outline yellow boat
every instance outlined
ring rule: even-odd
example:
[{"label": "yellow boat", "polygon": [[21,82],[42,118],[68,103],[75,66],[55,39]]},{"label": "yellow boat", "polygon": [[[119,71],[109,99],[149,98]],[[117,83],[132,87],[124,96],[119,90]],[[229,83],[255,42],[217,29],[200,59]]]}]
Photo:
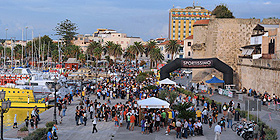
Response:
[{"label": "yellow boat", "polygon": [[37,101],[35,101],[34,97],[33,90],[27,89],[11,88],[7,87],[0,87],[0,91],[4,91],[6,93],[5,95],[5,99],[8,100],[8,98],[11,102],[11,108],[34,108],[36,105],[39,108],[46,108],[50,106],[45,104],[45,99],[43,98]]}]

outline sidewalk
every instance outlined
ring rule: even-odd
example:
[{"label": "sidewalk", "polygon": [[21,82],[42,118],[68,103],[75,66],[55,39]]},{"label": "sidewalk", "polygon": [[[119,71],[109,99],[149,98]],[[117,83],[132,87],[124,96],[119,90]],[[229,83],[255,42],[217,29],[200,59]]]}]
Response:
[{"label": "sidewalk", "polygon": [[[75,117],[75,109],[79,102],[77,97],[75,97],[71,105],[67,107],[66,115],[63,119],[62,124],[57,124],[58,130],[58,138],[65,140],[89,140],[93,139],[98,140],[121,140],[125,139],[144,140],[172,140],[176,139],[176,133],[173,129],[167,137],[165,134],[165,129],[162,129],[158,132],[153,133],[148,135],[142,135],[141,132],[140,127],[135,127],[135,131],[129,131],[125,128],[126,124],[124,121],[123,127],[118,128],[114,126],[114,122],[97,122],[97,126],[98,132],[93,134],[92,133],[92,124],[89,118],[87,122],[87,126],[82,125],[76,126]],[[203,130],[204,136],[187,137],[191,140],[213,140],[215,136],[214,133],[214,128],[216,124],[213,124],[212,129],[209,129],[208,125],[204,123]],[[41,120],[37,128],[44,128],[46,123],[53,120],[53,108],[52,108],[40,114]],[[228,131],[223,131],[221,137],[222,140],[241,140],[242,138],[238,136],[230,129],[226,130]],[[17,130],[25,124],[21,124],[18,129],[10,130],[3,134],[5,138],[17,138]],[[112,105],[121,102],[125,103],[125,100],[117,99],[112,101]],[[90,99],[95,101],[96,97],[91,94]],[[97,100],[103,103],[106,101],[101,100]],[[58,116],[58,123],[60,119]],[[221,117],[221,115],[218,116]]]},{"label": "sidewalk", "polygon": [[[271,110],[266,107],[268,106],[263,106],[262,104],[262,109],[263,110],[259,111],[259,118],[269,126],[277,130],[277,132],[280,132],[280,116],[278,111]],[[243,100],[243,101],[238,100],[238,97],[230,98],[222,95],[216,94],[215,94],[212,96],[210,98],[208,94],[202,94],[206,97],[209,97],[209,98],[222,103],[223,104],[224,102],[229,103],[229,101],[233,100],[235,103],[235,108],[237,105],[237,103],[240,103],[241,107],[241,110],[245,110],[245,101],[248,100],[253,100],[253,98],[249,97],[248,98],[245,94]],[[250,111],[251,114],[256,115],[257,115],[257,111]],[[278,133],[278,137],[280,137],[280,133]],[[270,118],[271,116],[271,120]]]}]

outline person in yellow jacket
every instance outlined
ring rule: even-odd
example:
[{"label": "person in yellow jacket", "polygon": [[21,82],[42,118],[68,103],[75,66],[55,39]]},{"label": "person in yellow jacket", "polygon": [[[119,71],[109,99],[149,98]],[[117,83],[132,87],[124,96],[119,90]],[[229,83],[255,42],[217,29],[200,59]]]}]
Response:
[{"label": "person in yellow jacket", "polygon": [[200,120],[201,122],[201,119],[202,113],[199,109],[198,107],[196,112],[197,120]]}]

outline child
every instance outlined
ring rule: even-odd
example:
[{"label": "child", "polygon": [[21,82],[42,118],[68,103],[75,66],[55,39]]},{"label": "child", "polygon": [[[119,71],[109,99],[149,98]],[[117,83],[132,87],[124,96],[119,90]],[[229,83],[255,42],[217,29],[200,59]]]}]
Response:
[{"label": "child", "polygon": [[118,118],[116,114],[114,118],[115,122],[115,127],[118,127],[119,125]]},{"label": "child", "polygon": [[208,120],[209,124],[209,129],[213,128],[212,127],[212,124],[213,120],[211,114]]},{"label": "child", "polygon": [[27,116],[27,118],[25,120],[25,124],[28,129],[29,121],[29,116]]}]

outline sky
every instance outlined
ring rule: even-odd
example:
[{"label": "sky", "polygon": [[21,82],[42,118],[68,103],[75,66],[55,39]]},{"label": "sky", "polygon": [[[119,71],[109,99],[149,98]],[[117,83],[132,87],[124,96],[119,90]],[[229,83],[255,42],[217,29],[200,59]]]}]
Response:
[{"label": "sky", "polygon": [[[140,37],[145,41],[160,37],[167,37],[168,33],[168,12],[173,6],[177,8],[183,8],[193,5],[193,0],[0,0],[0,39],[6,39],[6,33],[5,29],[7,29],[7,38],[15,37],[18,41],[22,39],[22,29],[24,29],[24,41],[26,32],[25,27],[28,27],[27,32],[27,39],[32,39],[32,29],[34,33],[34,37],[38,37],[39,35],[48,35],[53,39],[57,39],[54,29],[57,24],[67,18],[78,25],[78,34],[91,34],[100,28],[114,29],[121,33],[125,33],[129,36]],[[274,17],[280,18],[280,0],[195,0],[196,5],[201,6],[211,11],[219,4],[226,4],[233,13],[236,18],[254,18],[252,17],[263,19],[263,18]]]}]

